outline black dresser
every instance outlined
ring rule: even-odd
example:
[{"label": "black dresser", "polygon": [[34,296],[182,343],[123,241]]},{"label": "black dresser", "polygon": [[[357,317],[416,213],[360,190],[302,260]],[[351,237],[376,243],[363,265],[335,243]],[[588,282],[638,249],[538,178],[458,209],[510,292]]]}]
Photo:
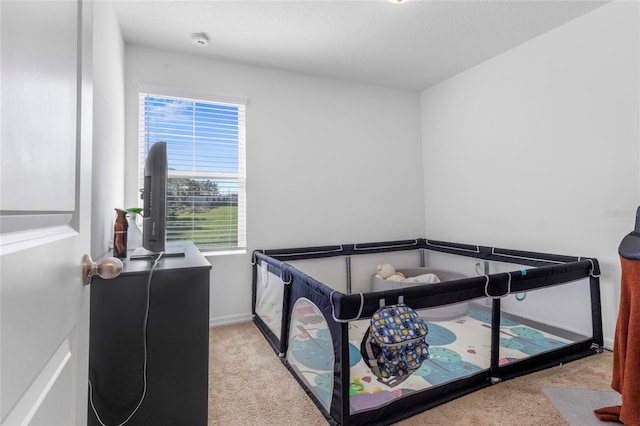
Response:
[{"label": "black dresser", "polygon": [[119,425],[129,417],[139,404],[145,388],[143,373],[146,367],[146,393],[137,411],[126,424],[145,426],[178,425],[207,426],[208,409],[209,279],[211,265],[191,242],[181,242],[185,252],[184,257],[162,257],[153,273],[150,286],[147,326],[146,365],[143,332],[147,307],[147,286],[153,260],[123,259],[124,268],[119,277],[110,280],[94,277],[91,285],[89,378],[91,383],[89,395],[88,426],[100,426],[94,410],[106,426]]}]

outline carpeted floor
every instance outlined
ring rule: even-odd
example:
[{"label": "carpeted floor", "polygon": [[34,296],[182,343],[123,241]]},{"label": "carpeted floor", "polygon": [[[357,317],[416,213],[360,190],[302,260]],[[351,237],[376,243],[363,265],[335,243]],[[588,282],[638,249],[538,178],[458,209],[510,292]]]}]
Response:
[{"label": "carpeted floor", "polygon": [[[210,333],[209,403],[209,425],[253,426],[308,425],[327,425],[326,421],[297,382],[281,363],[269,345],[252,322],[211,328]],[[457,399],[397,423],[402,426],[423,425],[473,425],[477,426],[518,425],[552,426],[570,424],[543,391],[544,387],[609,391],[612,371],[612,352],[606,351],[600,354],[500,383]],[[566,400],[563,405],[571,407],[571,400]]]}]

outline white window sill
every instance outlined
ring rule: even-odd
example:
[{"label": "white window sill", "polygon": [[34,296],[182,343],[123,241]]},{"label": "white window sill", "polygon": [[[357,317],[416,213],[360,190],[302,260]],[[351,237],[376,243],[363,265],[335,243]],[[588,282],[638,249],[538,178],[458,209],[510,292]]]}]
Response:
[{"label": "white window sill", "polygon": [[201,253],[206,257],[222,256],[229,255],[235,255],[246,254],[246,249],[235,249],[231,250],[211,251],[202,251]]}]

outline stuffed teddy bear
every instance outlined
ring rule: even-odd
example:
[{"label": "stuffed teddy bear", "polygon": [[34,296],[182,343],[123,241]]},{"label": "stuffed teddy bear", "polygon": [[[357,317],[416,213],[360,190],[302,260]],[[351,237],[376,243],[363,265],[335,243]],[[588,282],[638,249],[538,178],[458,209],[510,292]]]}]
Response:
[{"label": "stuffed teddy bear", "polygon": [[391,281],[415,283],[437,283],[441,281],[435,274],[429,273],[417,276],[418,277],[411,277],[407,278],[402,272],[396,270],[391,264],[386,263],[377,266],[377,271],[375,275],[376,278]]},{"label": "stuffed teddy bear", "polygon": [[406,279],[405,275],[400,272],[397,272],[391,264],[386,263],[377,266],[376,278],[392,281],[403,281]]}]

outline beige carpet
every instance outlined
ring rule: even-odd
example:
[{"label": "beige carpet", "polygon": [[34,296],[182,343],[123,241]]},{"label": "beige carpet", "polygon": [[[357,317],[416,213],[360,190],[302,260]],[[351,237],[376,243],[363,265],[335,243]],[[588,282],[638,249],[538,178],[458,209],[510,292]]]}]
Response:
[{"label": "beige carpet", "polygon": [[[254,324],[250,322],[212,328],[210,332],[209,407],[209,425],[253,425],[269,426],[292,425],[327,425],[325,420],[297,382],[282,364]],[[612,367],[612,352],[606,352],[525,376],[503,382],[439,406],[398,423],[402,426],[416,425],[472,425],[476,426],[517,425],[551,426],[568,424],[560,413],[542,391],[543,387],[559,387],[598,390],[610,390]]]}]

